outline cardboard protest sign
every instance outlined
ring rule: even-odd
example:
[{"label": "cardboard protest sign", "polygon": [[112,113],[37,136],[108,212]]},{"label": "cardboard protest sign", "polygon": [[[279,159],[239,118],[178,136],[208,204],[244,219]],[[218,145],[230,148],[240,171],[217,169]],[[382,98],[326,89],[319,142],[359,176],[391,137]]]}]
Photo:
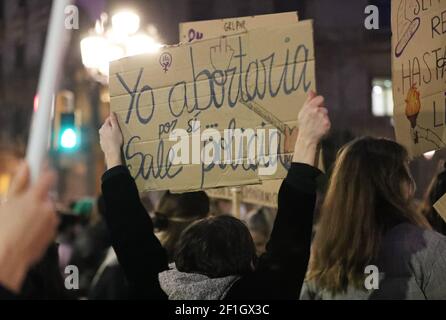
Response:
[{"label": "cardboard protest sign", "polygon": [[[282,179],[276,179],[274,180],[269,180],[263,181],[261,185],[246,185],[241,187],[241,202],[269,207],[273,208],[277,208],[278,204],[278,194]],[[216,188],[212,189],[207,189],[206,192],[209,197],[219,199],[232,200],[233,196],[231,188]]]},{"label": "cardboard protest sign", "polygon": [[228,36],[245,32],[253,29],[275,25],[275,26],[291,24],[298,22],[298,12],[286,12],[284,13],[271,14],[252,16],[240,17],[221,19],[180,23],[179,26],[180,42],[190,42],[199,40],[208,39],[224,36]]},{"label": "cardboard protest sign", "polygon": [[[180,39],[181,42],[189,42],[232,35],[258,28],[265,27],[272,25],[283,25],[292,24],[298,22],[298,12],[286,12],[283,13],[221,19],[180,23],[179,27]],[[265,181],[261,184],[249,185],[241,187],[241,202],[260,205],[275,208],[277,208],[277,196],[282,180],[281,179]],[[220,188],[216,189],[206,189],[208,196],[215,198],[229,200],[233,200],[233,193],[230,188]]]},{"label": "cardboard protest sign", "polygon": [[413,157],[428,151],[440,149],[446,146],[446,33],[446,0],[424,1],[392,0],[392,69],[394,104],[394,116],[396,140],[406,146]]},{"label": "cardboard protest sign", "polygon": [[251,30],[245,33],[162,48],[159,54],[148,54],[126,58],[111,63],[110,74],[111,111],[116,112],[124,137],[124,154],[126,162],[141,191],[169,189],[174,192],[197,190],[216,187],[254,184],[285,177],[297,134],[296,121],[298,112],[306,98],[307,92],[315,87],[314,72],[314,53],[311,20],[282,26],[274,26]]},{"label": "cardboard protest sign", "polygon": [[442,196],[433,206],[437,212],[442,218],[446,223],[446,194]]}]

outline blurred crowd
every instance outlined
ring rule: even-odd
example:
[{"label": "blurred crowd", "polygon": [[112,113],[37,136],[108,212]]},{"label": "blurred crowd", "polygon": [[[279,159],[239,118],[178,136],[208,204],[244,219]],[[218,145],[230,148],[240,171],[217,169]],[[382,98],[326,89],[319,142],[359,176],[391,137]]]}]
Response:
[{"label": "blurred crowd", "polygon": [[[60,279],[54,282],[59,284],[59,288],[55,288],[53,293],[49,292],[47,297],[60,298],[60,293],[64,297],[72,299],[98,299],[102,300],[129,299],[129,294],[125,276],[119,265],[103,216],[105,208],[103,197],[99,195],[98,199],[86,198],[73,203],[59,212],[61,219],[57,241],[58,245],[51,248],[43,260],[47,262],[46,266],[41,267],[42,275],[52,273]],[[146,193],[141,195],[141,201],[154,222],[155,232],[168,253],[170,261],[173,261],[175,245],[184,229],[196,220],[209,216],[232,215],[232,201],[223,199],[211,199],[203,192],[179,194],[173,194],[167,191]],[[241,218],[246,224],[253,238],[257,254],[261,255],[264,251],[271,232],[276,211],[275,209],[249,204],[241,203]],[[65,273],[66,267],[72,265],[79,269],[79,290],[65,290],[62,278],[71,274]]]},{"label": "blurred crowd", "polygon": [[[49,195],[55,175],[45,169],[37,183],[30,185],[28,165],[22,163],[11,186],[7,200],[0,208],[0,297],[31,299],[93,299],[106,300],[139,298],[160,299],[374,299],[446,299],[446,224],[432,206],[446,191],[446,166],[442,163],[422,202],[414,202],[415,184],[409,170],[409,157],[405,148],[393,141],[368,137],[354,138],[349,132],[329,133],[330,123],[323,98],[311,92],[298,116],[299,134],[296,141],[291,167],[279,191],[278,210],[245,203],[241,204],[239,220],[233,216],[231,200],[210,199],[204,191],[176,194],[165,192],[138,193],[135,182],[120,156],[123,139],[116,116],[112,113],[100,130],[101,144],[108,169],[102,178],[102,194],[96,199],[81,199],[66,207],[55,207]],[[373,290],[364,286],[364,267],[375,265],[380,270],[379,287]],[[317,146],[322,144],[325,174],[315,167]],[[73,278],[73,268],[78,271],[78,279]]]}]

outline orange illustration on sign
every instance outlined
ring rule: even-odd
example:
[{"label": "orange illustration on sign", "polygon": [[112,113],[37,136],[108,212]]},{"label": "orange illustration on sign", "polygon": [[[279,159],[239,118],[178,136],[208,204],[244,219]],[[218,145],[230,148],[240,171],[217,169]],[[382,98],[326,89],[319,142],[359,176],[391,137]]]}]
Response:
[{"label": "orange illustration on sign", "polygon": [[420,94],[415,85],[414,83],[410,89],[409,89],[406,100],[405,99],[406,105],[406,115],[411,124],[411,128],[415,128],[418,115],[420,111],[421,106],[420,99]]},{"label": "orange illustration on sign", "polygon": [[[415,84],[413,84],[411,88],[409,90],[405,101],[406,103],[406,111],[405,109],[406,116],[410,122],[413,131],[416,126],[416,124],[417,118],[421,108],[420,95],[419,91],[417,89]],[[415,144],[416,143],[418,143],[418,137],[417,132],[414,132],[413,136]]]}]

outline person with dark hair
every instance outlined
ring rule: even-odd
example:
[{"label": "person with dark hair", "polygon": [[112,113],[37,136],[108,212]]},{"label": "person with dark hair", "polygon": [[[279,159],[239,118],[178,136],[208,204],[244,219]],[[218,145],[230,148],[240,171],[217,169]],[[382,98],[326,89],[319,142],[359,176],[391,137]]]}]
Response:
[{"label": "person with dark hair", "polygon": [[[394,141],[369,137],[364,137],[347,144],[338,154],[323,205],[313,245],[306,283],[302,292],[302,299],[446,299],[446,238],[432,230],[425,216],[416,211],[413,205],[415,184],[409,170],[409,157],[405,148]],[[367,268],[374,269],[379,277],[374,286],[365,285],[370,272]]]},{"label": "person with dark hair", "polygon": [[153,223],[141,204],[136,185],[127,167],[123,166],[121,155],[123,139],[116,116],[112,113],[100,130],[100,139],[101,147],[104,152],[108,169],[102,179],[102,189],[106,205],[106,220],[118,259],[123,268],[130,285],[132,296],[136,298],[168,299],[297,299],[305,274],[309,257],[314,207],[316,198],[316,179],[321,172],[313,166],[315,162],[317,146],[321,138],[328,132],[330,125],[323,98],[311,92],[298,116],[299,134],[296,141],[292,163],[288,173],[280,188],[278,202],[278,211],[271,236],[265,253],[257,259],[254,244],[247,227],[240,221],[231,216],[209,217],[195,222],[182,233],[174,259],[175,263],[169,266],[166,252],[153,232]]},{"label": "person with dark hair", "polygon": [[257,258],[254,243],[244,223],[231,216],[218,216],[198,221],[189,226],[181,236],[175,255],[175,264],[170,265],[170,269],[159,274],[159,278],[163,291],[168,295],[169,299],[186,299],[191,300],[198,299],[217,300],[232,294],[228,292],[234,284],[241,276],[251,274]]},{"label": "person with dark hair", "polygon": [[195,221],[206,217],[209,213],[209,199],[206,193],[202,191],[196,192],[191,192],[179,194],[174,194],[168,191],[166,191],[161,198],[155,213],[154,226],[157,232],[156,234],[166,252],[167,252],[169,262],[173,262],[175,249],[181,234],[189,225]]},{"label": "person with dark hair", "polygon": [[251,212],[246,218],[246,222],[251,235],[253,239],[257,254],[259,256],[264,253],[266,248],[266,244],[269,238],[271,231],[272,226],[267,217],[268,214],[267,209],[263,208],[256,211]]}]

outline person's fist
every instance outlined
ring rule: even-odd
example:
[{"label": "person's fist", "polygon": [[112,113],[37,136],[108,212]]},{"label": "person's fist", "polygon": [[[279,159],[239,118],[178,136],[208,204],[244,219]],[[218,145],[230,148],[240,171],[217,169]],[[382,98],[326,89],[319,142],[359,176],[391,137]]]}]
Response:
[{"label": "person's fist", "polygon": [[123,143],[123,138],[122,133],[120,128],[115,114],[111,113],[109,117],[105,121],[99,131],[101,148],[104,153],[108,169],[118,165],[122,165],[121,154],[121,150]]},{"label": "person's fist", "polygon": [[11,185],[6,203],[0,207],[0,283],[4,285],[14,292],[19,291],[25,275],[28,269],[41,258],[48,246],[54,238],[56,234],[59,221],[53,204],[49,197],[49,192],[51,187],[54,183],[55,178],[54,174],[48,171],[44,172],[33,186],[29,187],[29,168],[24,162],[20,167]]},{"label": "person's fist", "polygon": [[330,129],[331,125],[328,115],[328,111],[324,105],[324,97],[318,96],[311,90],[307,99],[298,115],[299,140],[300,138],[308,142],[317,144],[323,136],[327,134]]}]

